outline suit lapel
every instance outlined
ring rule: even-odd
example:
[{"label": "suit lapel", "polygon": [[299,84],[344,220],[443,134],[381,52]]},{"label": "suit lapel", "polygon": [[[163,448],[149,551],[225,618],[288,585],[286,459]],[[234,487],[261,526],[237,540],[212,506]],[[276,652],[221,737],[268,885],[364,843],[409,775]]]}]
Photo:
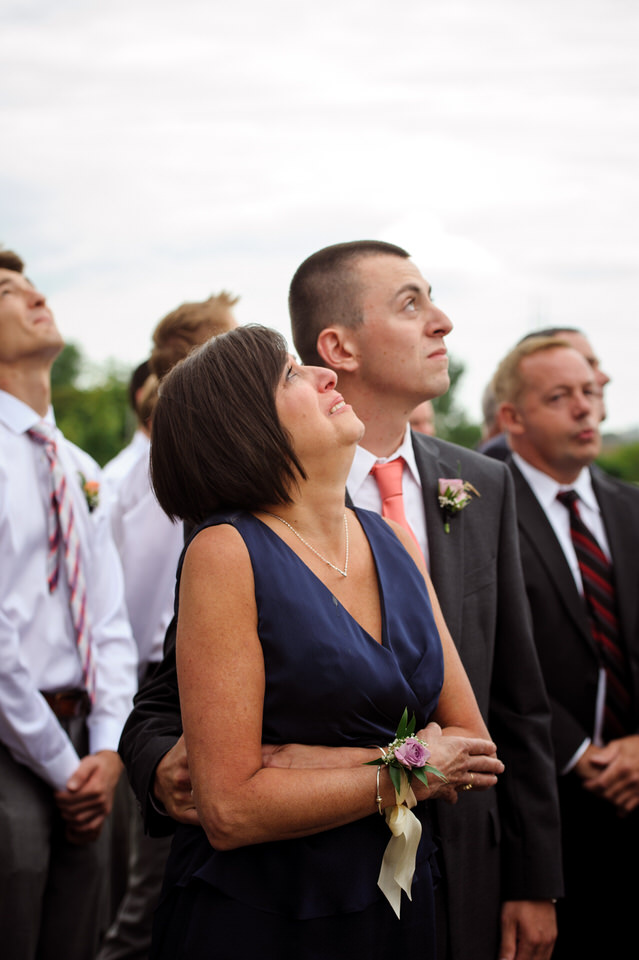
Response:
[{"label": "suit lapel", "polygon": [[513,462],[508,462],[513,475],[516,493],[517,505],[518,525],[531,549],[536,553],[541,563],[547,571],[549,578],[568,613],[579,629],[587,643],[595,651],[595,646],[590,629],[583,600],[578,591],[570,568],[557,538],[540,504],[524,477]]},{"label": "suit lapel", "polygon": [[459,586],[464,565],[464,525],[453,519],[449,533],[445,534],[443,514],[438,502],[438,479],[456,477],[459,471],[458,465],[446,461],[436,443],[426,436],[413,434],[413,444],[418,470],[420,475],[425,511],[431,577],[448,627],[453,638],[461,638],[461,622],[462,606],[459,595]]}]

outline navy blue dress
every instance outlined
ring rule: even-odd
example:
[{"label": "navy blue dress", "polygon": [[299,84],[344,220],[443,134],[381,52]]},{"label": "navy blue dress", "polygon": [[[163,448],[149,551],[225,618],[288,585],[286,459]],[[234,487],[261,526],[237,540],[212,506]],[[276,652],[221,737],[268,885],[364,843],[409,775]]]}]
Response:
[{"label": "navy blue dress", "polygon": [[[418,729],[427,723],[436,706],[443,680],[443,655],[423,577],[386,523],[373,512],[356,511],[371,547],[377,570],[382,616],[382,644],[369,635],[280,537],[253,515],[243,512],[214,515],[202,527],[228,522],[240,532],[250,555],[255,581],[259,637],[263,648],[266,680],[263,719],[263,742],[364,747],[391,742],[404,709],[415,714]],[[267,948],[267,955],[277,955],[278,945],[299,958],[352,957],[354,950],[371,960],[417,949],[424,960],[434,954],[432,843],[426,802],[414,809],[424,824],[410,902],[403,894],[400,921],[376,885],[390,830],[378,813],[339,828],[296,839],[251,845],[230,851],[214,851],[201,828],[178,826],[167,867],[163,896],[156,915],[152,958],[243,958]]]}]

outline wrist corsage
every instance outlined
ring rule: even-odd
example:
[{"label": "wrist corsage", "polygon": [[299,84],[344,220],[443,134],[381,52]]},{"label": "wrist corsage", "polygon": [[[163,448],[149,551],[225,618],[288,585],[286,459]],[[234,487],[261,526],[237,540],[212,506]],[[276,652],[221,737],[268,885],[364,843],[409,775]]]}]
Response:
[{"label": "wrist corsage", "polygon": [[426,742],[414,736],[415,726],[415,716],[408,720],[408,712],[405,708],[393,742],[383,751],[383,756],[367,763],[378,766],[377,781],[377,800],[379,809],[382,814],[379,781],[381,767],[386,766],[395,791],[395,804],[384,811],[392,836],[385,851],[377,883],[399,918],[401,903],[401,889],[411,898],[411,889],[417,850],[421,836],[421,823],[410,810],[418,803],[410,784],[414,775],[428,787],[427,773],[433,774],[445,782],[446,778],[436,767],[429,763],[431,752]]},{"label": "wrist corsage", "polygon": [[459,478],[447,479],[441,477],[438,481],[438,501],[444,516],[444,529],[447,535],[450,531],[450,521],[455,515],[466,507],[472,498],[471,494],[481,497],[472,484]]}]

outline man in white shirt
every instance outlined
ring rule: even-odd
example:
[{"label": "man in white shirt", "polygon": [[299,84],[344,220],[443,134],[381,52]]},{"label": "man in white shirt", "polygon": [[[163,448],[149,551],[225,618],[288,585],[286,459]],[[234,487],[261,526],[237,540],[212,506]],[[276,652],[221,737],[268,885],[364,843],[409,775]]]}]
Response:
[{"label": "man in white shirt", "polygon": [[625,952],[633,934],[637,884],[627,882],[627,855],[639,842],[639,609],[637,603],[636,551],[639,533],[639,490],[608,477],[591,465],[600,451],[601,389],[597,373],[571,341],[556,337],[529,338],[518,345],[500,364],[493,382],[512,453],[511,467],[515,482],[523,570],[533,618],[535,639],[553,712],[553,733],[562,817],[562,839],[566,895],[558,910],[559,932],[554,957],[607,956]]},{"label": "man in white shirt", "polygon": [[[50,404],[50,370],[64,344],[45,299],[23,274],[23,263],[16,254],[0,250],[0,548],[4,559],[0,569],[0,889],[0,940],[5,960],[40,958],[84,958],[93,956],[105,919],[105,883],[108,879],[108,838],[105,826],[122,765],[115,749],[135,691],[136,653],[123,601],[122,575],[106,515],[95,503],[100,471],[94,461],[64,438],[55,425]],[[63,556],[66,540],[52,511],[52,449],[59,469],[56,496],[66,504],[69,535],[79,568],[69,580]],[[31,430],[49,439],[37,440]]]},{"label": "man in white shirt", "polygon": [[136,428],[130,442],[111,460],[102,469],[102,492],[111,500],[116,496],[119,485],[131,467],[139,458],[143,451],[148,452],[150,429],[148,422],[148,412],[141,411],[140,401],[144,391],[145,384],[151,374],[149,361],[145,360],[134,369],[131,375],[128,387],[129,405],[136,419]]}]

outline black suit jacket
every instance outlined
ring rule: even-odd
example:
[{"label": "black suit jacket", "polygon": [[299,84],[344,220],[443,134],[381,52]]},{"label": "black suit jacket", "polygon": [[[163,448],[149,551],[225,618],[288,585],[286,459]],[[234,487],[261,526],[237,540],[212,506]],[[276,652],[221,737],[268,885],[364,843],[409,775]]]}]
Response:
[{"label": "black suit jacket", "polygon": [[[551,703],[553,738],[558,769],[562,770],[585,739],[593,735],[599,664],[599,658],[589,627],[585,606],[560,545],[536,497],[512,460],[510,464],[515,483],[521,551],[527,593],[533,615],[535,640]],[[621,637],[628,653],[635,707],[636,728],[639,728],[639,567],[636,562],[637,538],[639,531],[639,490],[592,469],[593,490],[599,504],[612,557]]]},{"label": "black suit jacket", "polygon": [[[518,553],[513,490],[509,472],[503,464],[466,449],[420,434],[412,435],[424,493],[432,577],[446,619],[470,679],[480,707],[506,767],[497,790],[483,793],[464,793],[455,807],[437,803],[436,817],[446,879],[450,956],[462,960],[471,955],[482,960],[495,960],[497,947],[499,903],[504,899],[543,899],[562,895],[559,855],[559,820],[550,735],[549,709],[534,648]],[[181,730],[175,671],[174,626],[167,632],[166,657],[151,681],[140,690],[119,747],[150,832],[163,833],[173,828],[170,821],[157,815],[150,800],[155,767]],[[437,499],[438,479],[460,476],[472,483],[481,495],[451,520],[447,535]]]}]

